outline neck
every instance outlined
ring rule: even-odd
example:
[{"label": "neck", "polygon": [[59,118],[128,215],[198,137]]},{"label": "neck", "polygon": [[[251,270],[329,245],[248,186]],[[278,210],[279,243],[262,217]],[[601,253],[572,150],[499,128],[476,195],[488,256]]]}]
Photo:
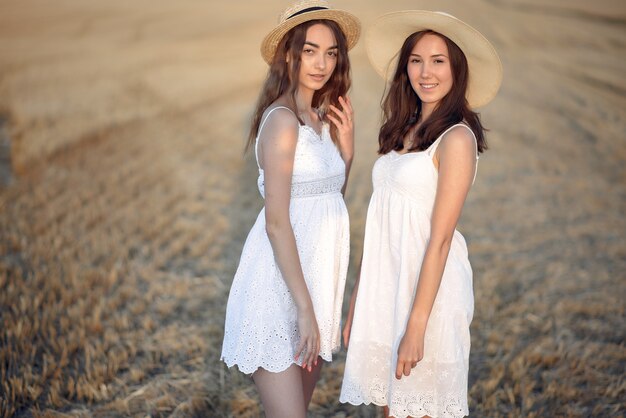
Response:
[{"label": "neck", "polygon": [[434,105],[427,103],[422,103],[422,106],[418,122],[420,123],[427,119],[432,113],[434,109]]},{"label": "neck", "polygon": [[295,95],[295,100],[298,112],[307,112],[311,111],[313,95],[315,91],[299,88]]}]

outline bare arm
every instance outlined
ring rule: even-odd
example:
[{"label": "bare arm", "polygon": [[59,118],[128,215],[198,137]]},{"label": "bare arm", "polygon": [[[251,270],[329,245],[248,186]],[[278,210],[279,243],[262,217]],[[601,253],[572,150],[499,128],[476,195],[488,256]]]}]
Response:
[{"label": "bare arm", "polygon": [[277,109],[270,116],[259,138],[259,160],[264,170],[265,190],[265,209],[266,229],[273,251],[275,259],[297,307],[300,342],[296,355],[296,360],[302,351],[304,353],[303,367],[311,367],[316,360],[320,349],[319,333],[312,302],[303,274],[289,213],[291,193],[291,181],[298,134],[298,121],[292,113],[284,109]]},{"label": "bare arm", "polygon": [[439,172],[436,197],[432,215],[430,239],[423,259],[415,297],[404,334],[398,350],[398,361],[396,369],[396,378],[400,379],[402,375],[408,376],[411,370],[423,357],[424,336],[427,324],[442,278],[455,229],[461,214],[463,206],[471,185],[476,166],[475,141],[472,135],[466,128],[458,127],[447,133],[438,148]]}]

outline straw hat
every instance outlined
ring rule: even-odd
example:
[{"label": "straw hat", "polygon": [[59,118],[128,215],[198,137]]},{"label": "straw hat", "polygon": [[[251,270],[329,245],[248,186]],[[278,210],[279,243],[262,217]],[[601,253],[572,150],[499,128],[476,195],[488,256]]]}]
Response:
[{"label": "straw hat", "polygon": [[439,33],[449,38],[462,50],[466,57],[469,69],[469,81],[466,96],[470,107],[475,108],[485,105],[494,98],[500,86],[502,78],[502,65],[495,49],[485,37],[472,27],[451,15],[441,12],[417,10],[409,10],[390,13],[380,16],[372,25],[366,35],[366,47],[369,60],[379,74],[387,80],[392,78],[396,69],[397,61],[401,47],[408,36],[418,31],[431,30]]},{"label": "straw hat", "polygon": [[348,49],[351,49],[357,42],[359,38],[361,29],[359,20],[353,15],[345,11],[330,8],[326,0],[304,0],[288,8],[280,15],[278,24],[264,39],[261,45],[261,53],[265,61],[270,65],[279,42],[287,32],[299,24],[312,20],[322,19],[331,20],[337,23],[341,28],[347,39]]}]

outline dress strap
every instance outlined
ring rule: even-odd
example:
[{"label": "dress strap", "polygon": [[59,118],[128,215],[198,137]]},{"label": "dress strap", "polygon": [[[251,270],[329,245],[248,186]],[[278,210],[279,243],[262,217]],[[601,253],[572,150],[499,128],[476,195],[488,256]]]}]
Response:
[{"label": "dress strap", "polygon": [[283,106],[276,106],[268,111],[265,117],[261,122],[259,127],[255,141],[255,157],[257,164],[258,168],[261,170],[258,157],[258,143],[260,135],[261,132],[265,123],[269,118],[269,117],[274,110],[282,108],[285,109],[289,110],[290,112],[295,114],[292,110],[287,107]]},{"label": "dress strap", "polygon": [[[451,126],[444,131],[430,146],[425,152],[432,158],[442,139],[449,131],[458,126],[462,126],[466,128],[471,134],[474,139],[475,150],[475,154],[476,158],[478,164],[479,157],[477,145],[477,140],[475,135],[473,131],[467,124],[463,123],[458,123]],[[477,164],[476,167],[472,183],[473,184],[475,180],[477,172]]]}]

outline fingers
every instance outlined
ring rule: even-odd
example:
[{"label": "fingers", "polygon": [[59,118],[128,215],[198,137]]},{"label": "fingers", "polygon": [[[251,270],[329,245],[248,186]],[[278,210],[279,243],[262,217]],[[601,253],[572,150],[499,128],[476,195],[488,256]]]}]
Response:
[{"label": "fingers", "polygon": [[404,364],[403,362],[399,360],[397,363],[395,374],[396,379],[400,380],[402,376],[404,369]]},{"label": "fingers", "polygon": [[326,116],[338,129],[342,127],[343,126],[341,121],[340,121],[331,115],[329,114],[326,115]]},{"label": "fingers", "polygon": [[342,104],[342,109],[347,113],[348,117],[348,118],[351,122],[354,113],[353,110],[349,96],[344,99],[344,98],[340,96],[339,99],[341,106]]},{"label": "fingers", "polygon": [[303,338],[299,344],[296,350],[295,360],[297,361],[302,354],[302,368],[312,371],[312,367],[317,364],[317,359],[319,355],[320,348],[320,344],[319,337],[311,337],[307,338]]},{"label": "fingers", "polygon": [[[313,364],[317,363],[317,358],[320,354],[320,341],[319,334],[315,340],[315,348],[311,353],[311,360],[309,361],[309,365],[313,366]],[[311,371],[311,369],[309,366],[309,371]]]},{"label": "fingers", "polygon": [[338,99],[339,101],[343,112],[344,112],[348,115],[352,115],[353,111],[350,99],[346,96],[345,98],[341,96],[340,95]]},{"label": "fingers", "polygon": [[396,368],[395,375],[396,379],[400,380],[402,376],[402,375],[407,376],[409,376],[413,367],[411,362],[399,360]]},{"label": "fingers", "polygon": [[336,115],[332,115],[328,114],[329,119],[331,119],[339,128],[339,119],[342,125],[351,125],[353,120],[353,111],[350,99],[348,98],[344,98],[340,96],[339,98],[339,102],[341,106],[341,110],[337,107],[331,104],[329,107]]},{"label": "fingers", "polygon": [[308,352],[308,356],[305,369],[306,367],[310,373],[312,370],[313,365],[317,364],[317,359],[319,354],[320,346],[319,338],[320,337],[316,338],[311,342],[310,349]]},{"label": "fingers", "polygon": [[347,112],[341,110],[333,105],[329,105],[329,109],[333,111],[336,115],[328,114],[326,115],[338,125],[349,126],[352,124],[352,113],[348,114]]},{"label": "fingers", "polygon": [[300,361],[301,367],[310,371],[312,371],[312,365],[316,362],[320,348],[320,335],[314,313],[311,309],[298,314],[298,326],[300,333],[300,339],[294,357],[296,362]]},{"label": "fingers", "polygon": [[312,354],[310,362],[311,366],[312,365],[316,364],[319,354],[320,348],[320,341],[319,334],[318,337],[316,339],[316,343],[314,349],[314,351],[310,354]]},{"label": "fingers", "polygon": [[411,372],[412,368],[411,367],[411,363],[405,361],[403,369],[403,373],[405,376],[409,376]]},{"label": "fingers", "polygon": [[397,364],[395,375],[396,379],[400,380],[403,374],[405,377],[410,375],[412,369],[416,367],[418,363],[421,359],[415,360],[404,360],[399,358]]},{"label": "fingers", "polygon": [[306,362],[303,366],[310,371],[312,370],[312,365],[314,361],[317,356],[315,350],[316,352],[316,344],[313,340],[309,340]]},{"label": "fingers", "polygon": [[302,338],[296,350],[296,354],[294,358],[295,361],[299,361],[298,360],[304,349],[306,345],[306,340]]}]

